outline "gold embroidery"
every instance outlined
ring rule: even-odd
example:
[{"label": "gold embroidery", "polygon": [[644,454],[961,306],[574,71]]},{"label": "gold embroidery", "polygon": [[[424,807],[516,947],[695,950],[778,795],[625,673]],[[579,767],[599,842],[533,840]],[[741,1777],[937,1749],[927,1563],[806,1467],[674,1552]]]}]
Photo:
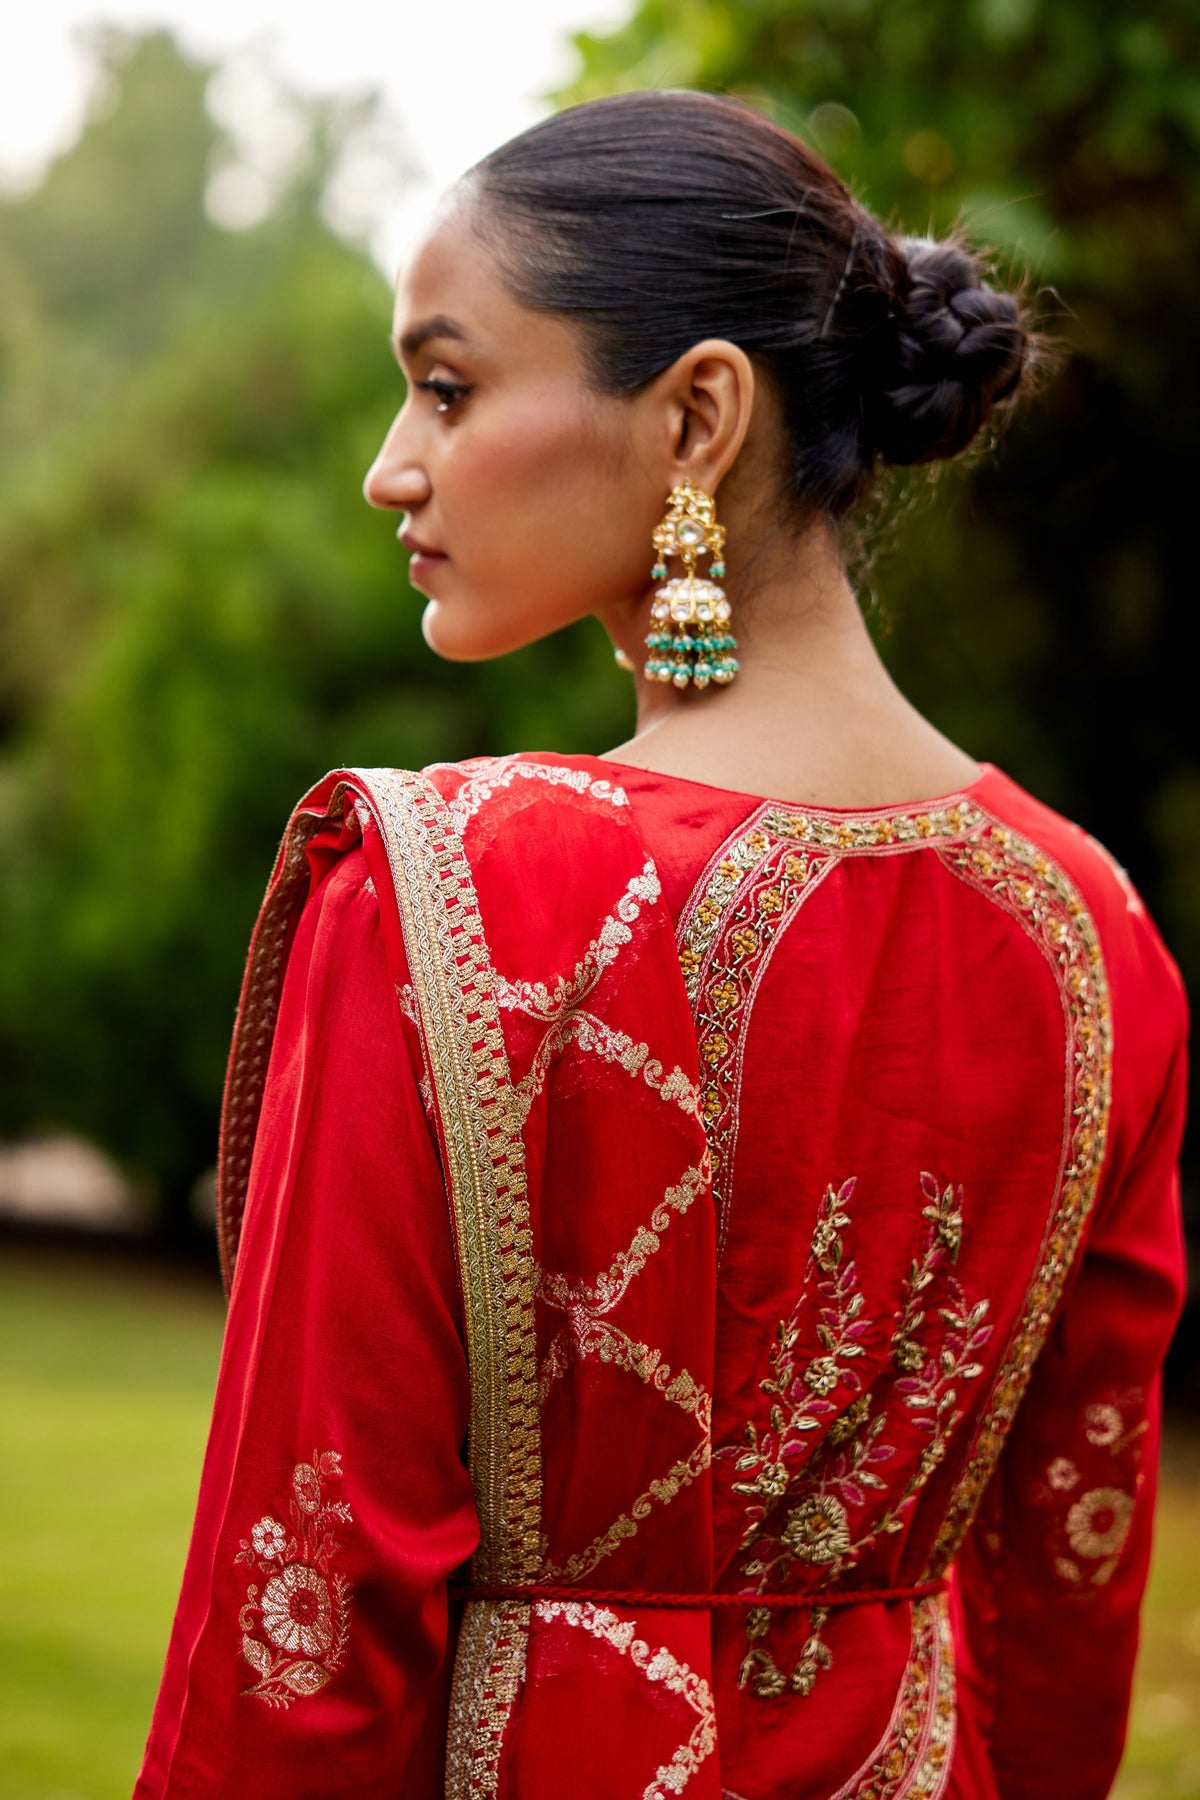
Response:
[{"label": "gold embroidery", "polygon": [[1092,1207],[1104,1157],[1111,1092],[1111,1016],[1105,968],[1095,928],[1073,883],[1037,846],[993,820],[986,820],[969,844],[940,851],[945,863],[1020,924],[1047,959],[1061,992],[1068,1029],[1065,1152],[1036,1267],[976,1432],[966,1465],[952,1495],[926,1570],[931,1577],[942,1574],[958,1549],[992,1473],[1058,1305]]},{"label": "gold embroidery", "polygon": [[597,937],[591,941],[570,976],[559,976],[552,989],[544,983],[508,979],[496,973],[496,992],[500,1004],[521,1009],[533,1017],[548,1021],[577,1006],[594,989],[602,974],[616,959],[622,948],[632,940],[632,926],[639,916],[643,905],[659,899],[661,887],[653,860],[647,859],[641,872],[630,879],[612,914],[605,919]]},{"label": "gold embroidery", "polygon": [[[1111,1401],[1093,1402],[1084,1409],[1082,1434],[1086,1448],[1079,1448],[1074,1458],[1061,1455],[1052,1459],[1045,1471],[1046,1489],[1037,1498],[1051,1508],[1050,1545],[1054,1569],[1063,1581],[1080,1588],[1105,1586],[1115,1572],[1132,1527],[1137,1495],[1145,1478],[1139,1466],[1148,1426],[1141,1390],[1123,1396],[1120,1406]],[[1127,1426],[1125,1408],[1134,1422]]]},{"label": "gold embroidery", "polygon": [[[541,1559],[541,1450],[534,1306],[536,1281],[520,1125],[499,1018],[492,968],[467,857],[441,794],[420,775],[387,770],[353,772],[373,798],[393,877],[444,1135],[448,1182],[458,1247],[471,1385],[468,1455],[480,1519],[480,1545],[471,1564],[477,1579],[503,1582],[533,1579]],[[510,1603],[474,1602],[467,1610],[471,1627],[460,1632],[451,1704],[454,1754],[447,1766],[446,1795],[493,1794],[497,1787],[505,1722],[523,1676],[528,1608]]]},{"label": "gold embroidery", "polygon": [[544,1568],[542,1578],[548,1583],[579,1579],[593,1570],[624,1541],[636,1535],[640,1521],[649,1516],[655,1504],[666,1506],[710,1467],[711,1459],[711,1443],[707,1434],[688,1457],[675,1462],[665,1475],[654,1480],[632,1504],[584,1549]]},{"label": "gold embroidery", "polygon": [[[963,1416],[961,1389],[984,1373],[978,1355],[991,1336],[986,1299],[970,1305],[944,1265],[957,1261],[962,1235],[962,1189],[922,1171],[920,1183],[927,1229],[920,1254],[909,1272],[890,1346],[897,1375],[895,1391],[927,1440],[907,1481],[881,1515],[854,1528],[851,1517],[887,1486],[875,1470],[897,1452],[882,1440],[887,1412],[872,1412],[872,1400],[855,1367],[870,1329],[854,1261],[845,1257],[856,1178],[828,1188],[815,1224],[804,1283],[791,1317],[780,1323],[770,1355],[770,1372],[759,1385],[773,1402],[767,1426],[745,1426],[746,1450],[721,1449],[719,1457],[736,1456],[733,1491],[748,1498],[748,1527],[739,1548],[752,1553],[740,1570],[764,1597],[772,1580],[786,1579],[796,1562],[838,1576],[884,1536],[902,1529],[903,1516],[944,1457],[951,1436]],[[775,1698],[789,1685],[766,1645],[771,1615],[766,1607],[752,1610],[746,1622],[750,1642],[738,1680],[762,1698]],[[809,1693],[824,1662],[810,1641],[789,1680],[794,1692]],[[798,1361],[802,1316],[817,1297],[816,1332],[820,1353]]]},{"label": "gold embroidery", "polygon": [[637,1635],[634,1623],[620,1620],[614,1612],[585,1601],[539,1601],[535,1609],[538,1619],[548,1622],[558,1620],[586,1631],[624,1655],[651,1680],[683,1699],[698,1717],[688,1739],[674,1750],[670,1764],[658,1767],[653,1779],[642,1789],[642,1800],[669,1800],[670,1795],[680,1794],[717,1745],[715,1702],[709,1683],[663,1646],[654,1651]]},{"label": "gold embroidery", "polygon": [[700,1102],[695,1084],[677,1067],[664,1074],[662,1062],[650,1056],[650,1047],[613,1028],[589,1012],[578,1010],[554,1023],[541,1040],[530,1068],[517,1084],[514,1093],[523,1120],[543,1086],[550,1063],[566,1043],[573,1041],[583,1050],[620,1065],[633,1078],[639,1077],[666,1102],[674,1104],[690,1116],[694,1116]]},{"label": "gold embroidery", "polygon": [[1066,1530],[1069,1543],[1078,1556],[1085,1559],[1105,1558],[1118,1555],[1123,1547],[1132,1521],[1133,1498],[1122,1490],[1107,1487],[1089,1490],[1069,1510],[1066,1521]]},{"label": "gold embroidery", "polygon": [[956,1720],[956,1687],[953,1645],[946,1596],[938,1595],[913,1604],[911,1649],[891,1718],[878,1746],[831,1800],[938,1800],[945,1791],[951,1772]]},{"label": "gold embroidery", "polygon": [[575,1318],[577,1352],[580,1356],[595,1355],[602,1361],[624,1369],[663,1394],[668,1401],[696,1418],[706,1436],[711,1428],[711,1401],[706,1389],[685,1370],[674,1371],[663,1361],[660,1349],[636,1341],[608,1320],[584,1314]]},{"label": "gold embroidery", "polygon": [[495,793],[512,785],[518,778],[571,789],[578,794],[619,807],[628,805],[627,795],[619,785],[604,778],[593,778],[585,771],[560,765],[524,762],[517,757],[504,758],[478,757],[455,764],[438,764],[431,767],[452,768],[456,774],[465,771],[468,776],[449,805],[452,828],[461,835],[470,820]]},{"label": "gold embroidery", "polygon": [[730,1184],[738,1129],[738,1096],[742,1052],[754,997],[777,940],[803,904],[844,856],[900,852],[952,840],[978,827],[985,815],[963,800],[921,814],[899,810],[879,816],[836,818],[791,811],[768,801],[717,852],[680,917],[678,932],[679,961],[696,1022],[698,1051],[705,1084],[701,1105],[712,1154],[714,1206],[718,1224],[718,1262],[723,1256],[729,1225]]},{"label": "gold embroidery", "polygon": [[518,1581],[535,1575],[539,1552],[541,1485],[534,1310],[535,1279],[522,1144],[511,1101],[512,1086],[494,989],[492,969],[468,860],[441,795],[423,777],[402,771],[353,771],[374,797],[395,886],[446,1140],[449,1183],[460,1258],[471,1383],[470,1466],[480,1509],[481,1541],[473,1565],[481,1581]]},{"label": "gold embroidery", "polygon": [[470,1796],[497,1792],[503,1738],[524,1675],[531,1608],[525,1601],[483,1599],[467,1602],[459,1631],[448,1720],[445,1793],[448,1800],[469,1800]]},{"label": "gold embroidery", "polygon": [[340,1456],[335,1451],[314,1452],[311,1461],[295,1465],[287,1507],[292,1527],[267,1514],[252,1527],[250,1539],[242,1539],[234,1561],[255,1569],[261,1580],[250,1585],[239,1618],[243,1656],[260,1679],[242,1693],[281,1708],[320,1691],[344,1664],[348,1645],[350,1588],[342,1575],[329,1569],[341,1543],[335,1528],[353,1523],[348,1505],[327,1499],[324,1484],[341,1476]]},{"label": "gold embroidery", "polygon": [[662,1201],[653,1212],[648,1226],[638,1227],[627,1249],[617,1253],[609,1267],[586,1285],[572,1285],[564,1275],[542,1272],[538,1293],[548,1304],[558,1308],[581,1307],[593,1312],[610,1311],[624,1296],[630,1283],[660,1246],[662,1236],[670,1226],[673,1215],[685,1216],[694,1201],[707,1190],[707,1173],[703,1163],[686,1170],[680,1182],[667,1189]]},{"label": "gold embroidery", "polygon": [[[728,1231],[729,1189],[737,1130],[740,1059],[756,983],[742,973],[763,950],[763,939],[794,917],[795,883],[806,893],[843,855],[907,853],[912,847],[933,849],[947,868],[1013,917],[1043,952],[1061,990],[1068,1026],[1066,1117],[1068,1142],[1038,1261],[925,1573],[934,1579],[947,1568],[978,1506],[1058,1304],[1092,1206],[1104,1155],[1111,1086],[1111,1019],[1105,970],[1096,930],[1073,883],[1039,848],[965,798],[925,812],[891,811],[878,815],[822,816],[765,804],[715,857],[680,919],[678,956],[696,1020],[701,1066],[709,1071],[700,1105],[712,1152],[720,1253]],[[755,885],[779,889],[784,904],[779,915],[761,911],[754,902]],[[778,863],[777,846],[806,847],[794,866]]]}]

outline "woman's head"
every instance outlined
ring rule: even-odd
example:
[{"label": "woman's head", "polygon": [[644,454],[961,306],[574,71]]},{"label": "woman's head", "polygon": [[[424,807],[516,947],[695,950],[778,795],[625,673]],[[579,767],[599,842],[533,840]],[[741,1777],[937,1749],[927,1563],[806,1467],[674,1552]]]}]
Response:
[{"label": "woman's head", "polygon": [[[445,443],[402,413],[367,483],[371,499],[413,508],[413,537],[429,542],[419,519],[442,520],[434,469],[420,482],[421,445],[429,445],[460,519],[456,472],[468,464],[480,516],[491,515],[496,563],[489,607],[496,634],[480,630],[481,574],[449,552],[449,563],[424,570],[436,600],[425,620],[429,641],[448,655],[495,654],[587,612],[638,601],[649,591],[646,545],[669,488],[685,474],[732,505],[791,531],[838,523],[864,496],[880,463],[915,464],[956,455],[1022,383],[1030,340],[1017,298],[986,285],[974,259],[959,243],[893,237],[805,145],[736,101],[690,92],[653,92],[606,99],[562,112],[498,148],[459,183],[399,285],[397,321],[402,334],[435,313],[475,313],[475,335],[489,339],[495,368],[441,414]],[[525,561],[524,606],[507,605],[518,540]],[[429,343],[453,366],[470,359],[463,342]],[[730,528],[730,580],[736,582],[738,531]],[[409,456],[408,488],[386,483]]]}]

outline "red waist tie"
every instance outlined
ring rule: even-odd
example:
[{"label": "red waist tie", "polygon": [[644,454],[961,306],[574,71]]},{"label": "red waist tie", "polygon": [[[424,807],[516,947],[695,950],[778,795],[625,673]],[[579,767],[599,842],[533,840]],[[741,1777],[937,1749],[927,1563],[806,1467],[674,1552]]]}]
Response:
[{"label": "red waist tie", "polygon": [[831,1608],[915,1600],[946,1591],[947,1583],[945,1577],[914,1584],[889,1588],[819,1589],[805,1594],[745,1593],[688,1594],[578,1588],[573,1586],[532,1583],[455,1583],[466,1599],[580,1601],[631,1608],[681,1608],[698,1609],[737,1606],[748,1607]]}]

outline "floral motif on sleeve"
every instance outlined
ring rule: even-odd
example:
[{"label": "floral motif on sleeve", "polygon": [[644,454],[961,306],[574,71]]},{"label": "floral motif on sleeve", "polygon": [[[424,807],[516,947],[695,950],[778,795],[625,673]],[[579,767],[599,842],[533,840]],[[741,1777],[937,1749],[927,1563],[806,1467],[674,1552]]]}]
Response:
[{"label": "floral motif on sleeve", "polygon": [[340,1455],[334,1451],[314,1452],[311,1461],[295,1465],[286,1509],[290,1524],[266,1514],[251,1528],[250,1537],[242,1539],[234,1561],[251,1567],[260,1578],[251,1584],[239,1616],[243,1656],[260,1679],[242,1693],[281,1708],[321,1690],[344,1663],[348,1644],[350,1590],[345,1578],[331,1567],[341,1546],[337,1527],[353,1524],[349,1506],[328,1497],[328,1483],[342,1478]]},{"label": "floral motif on sleeve", "polygon": [[1089,1404],[1084,1409],[1070,1454],[1056,1455],[1045,1468],[1039,1500],[1051,1517],[1049,1545],[1056,1574],[1064,1584],[1079,1591],[1106,1586],[1117,1568],[1132,1524],[1137,1494],[1145,1479],[1140,1464],[1148,1425],[1144,1410],[1144,1395],[1139,1391]]}]

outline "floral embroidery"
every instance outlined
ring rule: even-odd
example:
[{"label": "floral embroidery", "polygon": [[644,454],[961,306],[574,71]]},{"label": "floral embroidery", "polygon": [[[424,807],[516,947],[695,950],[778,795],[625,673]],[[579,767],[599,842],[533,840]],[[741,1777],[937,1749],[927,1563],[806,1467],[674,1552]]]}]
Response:
[{"label": "floral embroidery", "polygon": [[239,1616],[243,1656],[260,1679],[242,1693],[279,1708],[320,1691],[344,1663],[348,1643],[350,1590],[342,1574],[330,1570],[341,1543],[335,1528],[353,1523],[348,1505],[326,1498],[326,1484],[342,1475],[339,1453],[314,1451],[312,1460],[295,1465],[288,1507],[291,1529],[271,1515],[262,1517],[242,1542],[234,1560],[259,1571],[266,1584],[251,1583]]},{"label": "floral embroidery", "polygon": [[1140,1466],[1147,1425],[1142,1392],[1138,1389],[1114,1401],[1092,1402],[1083,1409],[1080,1442],[1074,1456],[1058,1455],[1045,1467],[1045,1491],[1034,1497],[1051,1512],[1049,1547],[1053,1566],[1059,1578],[1081,1592],[1106,1585],[1115,1571],[1132,1527],[1137,1495],[1145,1478]]},{"label": "floral embroidery", "polygon": [[583,1630],[627,1656],[652,1682],[659,1683],[669,1692],[682,1698],[698,1717],[687,1741],[676,1748],[668,1765],[659,1766],[654,1777],[642,1790],[641,1800],[668,1800],[668,1796],[681,1793],[717,1745],[717,1729],[714,1697],[709,1683],[663,1646],[655,1650],[637,1636],[634,1622],[619,1619],[616,1613],[587,1601],[538,1601],[535,1615],[544,1622],[560,1621]]},{"label": "floral embroidery", "polygon": [[1071,1548],[1082,1558],[1089,1559],[1108,1557],[1118,1554],[1124,1545],[1132,1519],[1133,1498],[1121,1490],[1107,1487],[1091,1490],[1072,1506],[1067,1514],[1066,1531]]},{"label": "floral embroidery", "polygon": [[[739,1548],[751,1553],[740,1569],[762,1595],[801,1564],[836,1578],[886,1535],[902,1529],[903,1515],[945,1456],[949,1439],[963,1415],[961,1389],[984,1373],[979,1356],[991,1335],[987,1300],[970,1303],[949,1271],[962,1246],[962,1187],[920,1174],[926,1236],[905,1284],[890,1347],[895,1374],[894,1387],[916,1429],[927,1439],[908,1478],[881,1516],[870,1517],[870,1498],[887,1487],[876,1468],[897,1454],[884,1440],[886,1410],[874,1411],[856,1366],[871,1330],[854,1260],[845,1252],[857,1179],[828,1187],[814,1227],[804,1287],[791,1316],[779,1325],[761,1388],[773,1401],[767,1425],[747,1424],[741,1454],[730,1446],[717,1454],[736,1457],[732,1491],[747,1497],[748,1527]],[[780,1670],[766,1644],[771,1609],[752,1608],[747,1620],[749,1645],[738,1680],[764,1699],[792,1690],[806,1695],[831,1659],[817,1621],[790,1677]],[[807,1314],[815,1296],[816,1355],[801,1355]]]},{"label": "floral embroidery", "polygon": [[251,1535],[253,1547],[259,1556],[266,1561],[282,1555],[287,1543],[287,1530],[278,1521],[265,1516],[260,1522],[253,1527]]}]

